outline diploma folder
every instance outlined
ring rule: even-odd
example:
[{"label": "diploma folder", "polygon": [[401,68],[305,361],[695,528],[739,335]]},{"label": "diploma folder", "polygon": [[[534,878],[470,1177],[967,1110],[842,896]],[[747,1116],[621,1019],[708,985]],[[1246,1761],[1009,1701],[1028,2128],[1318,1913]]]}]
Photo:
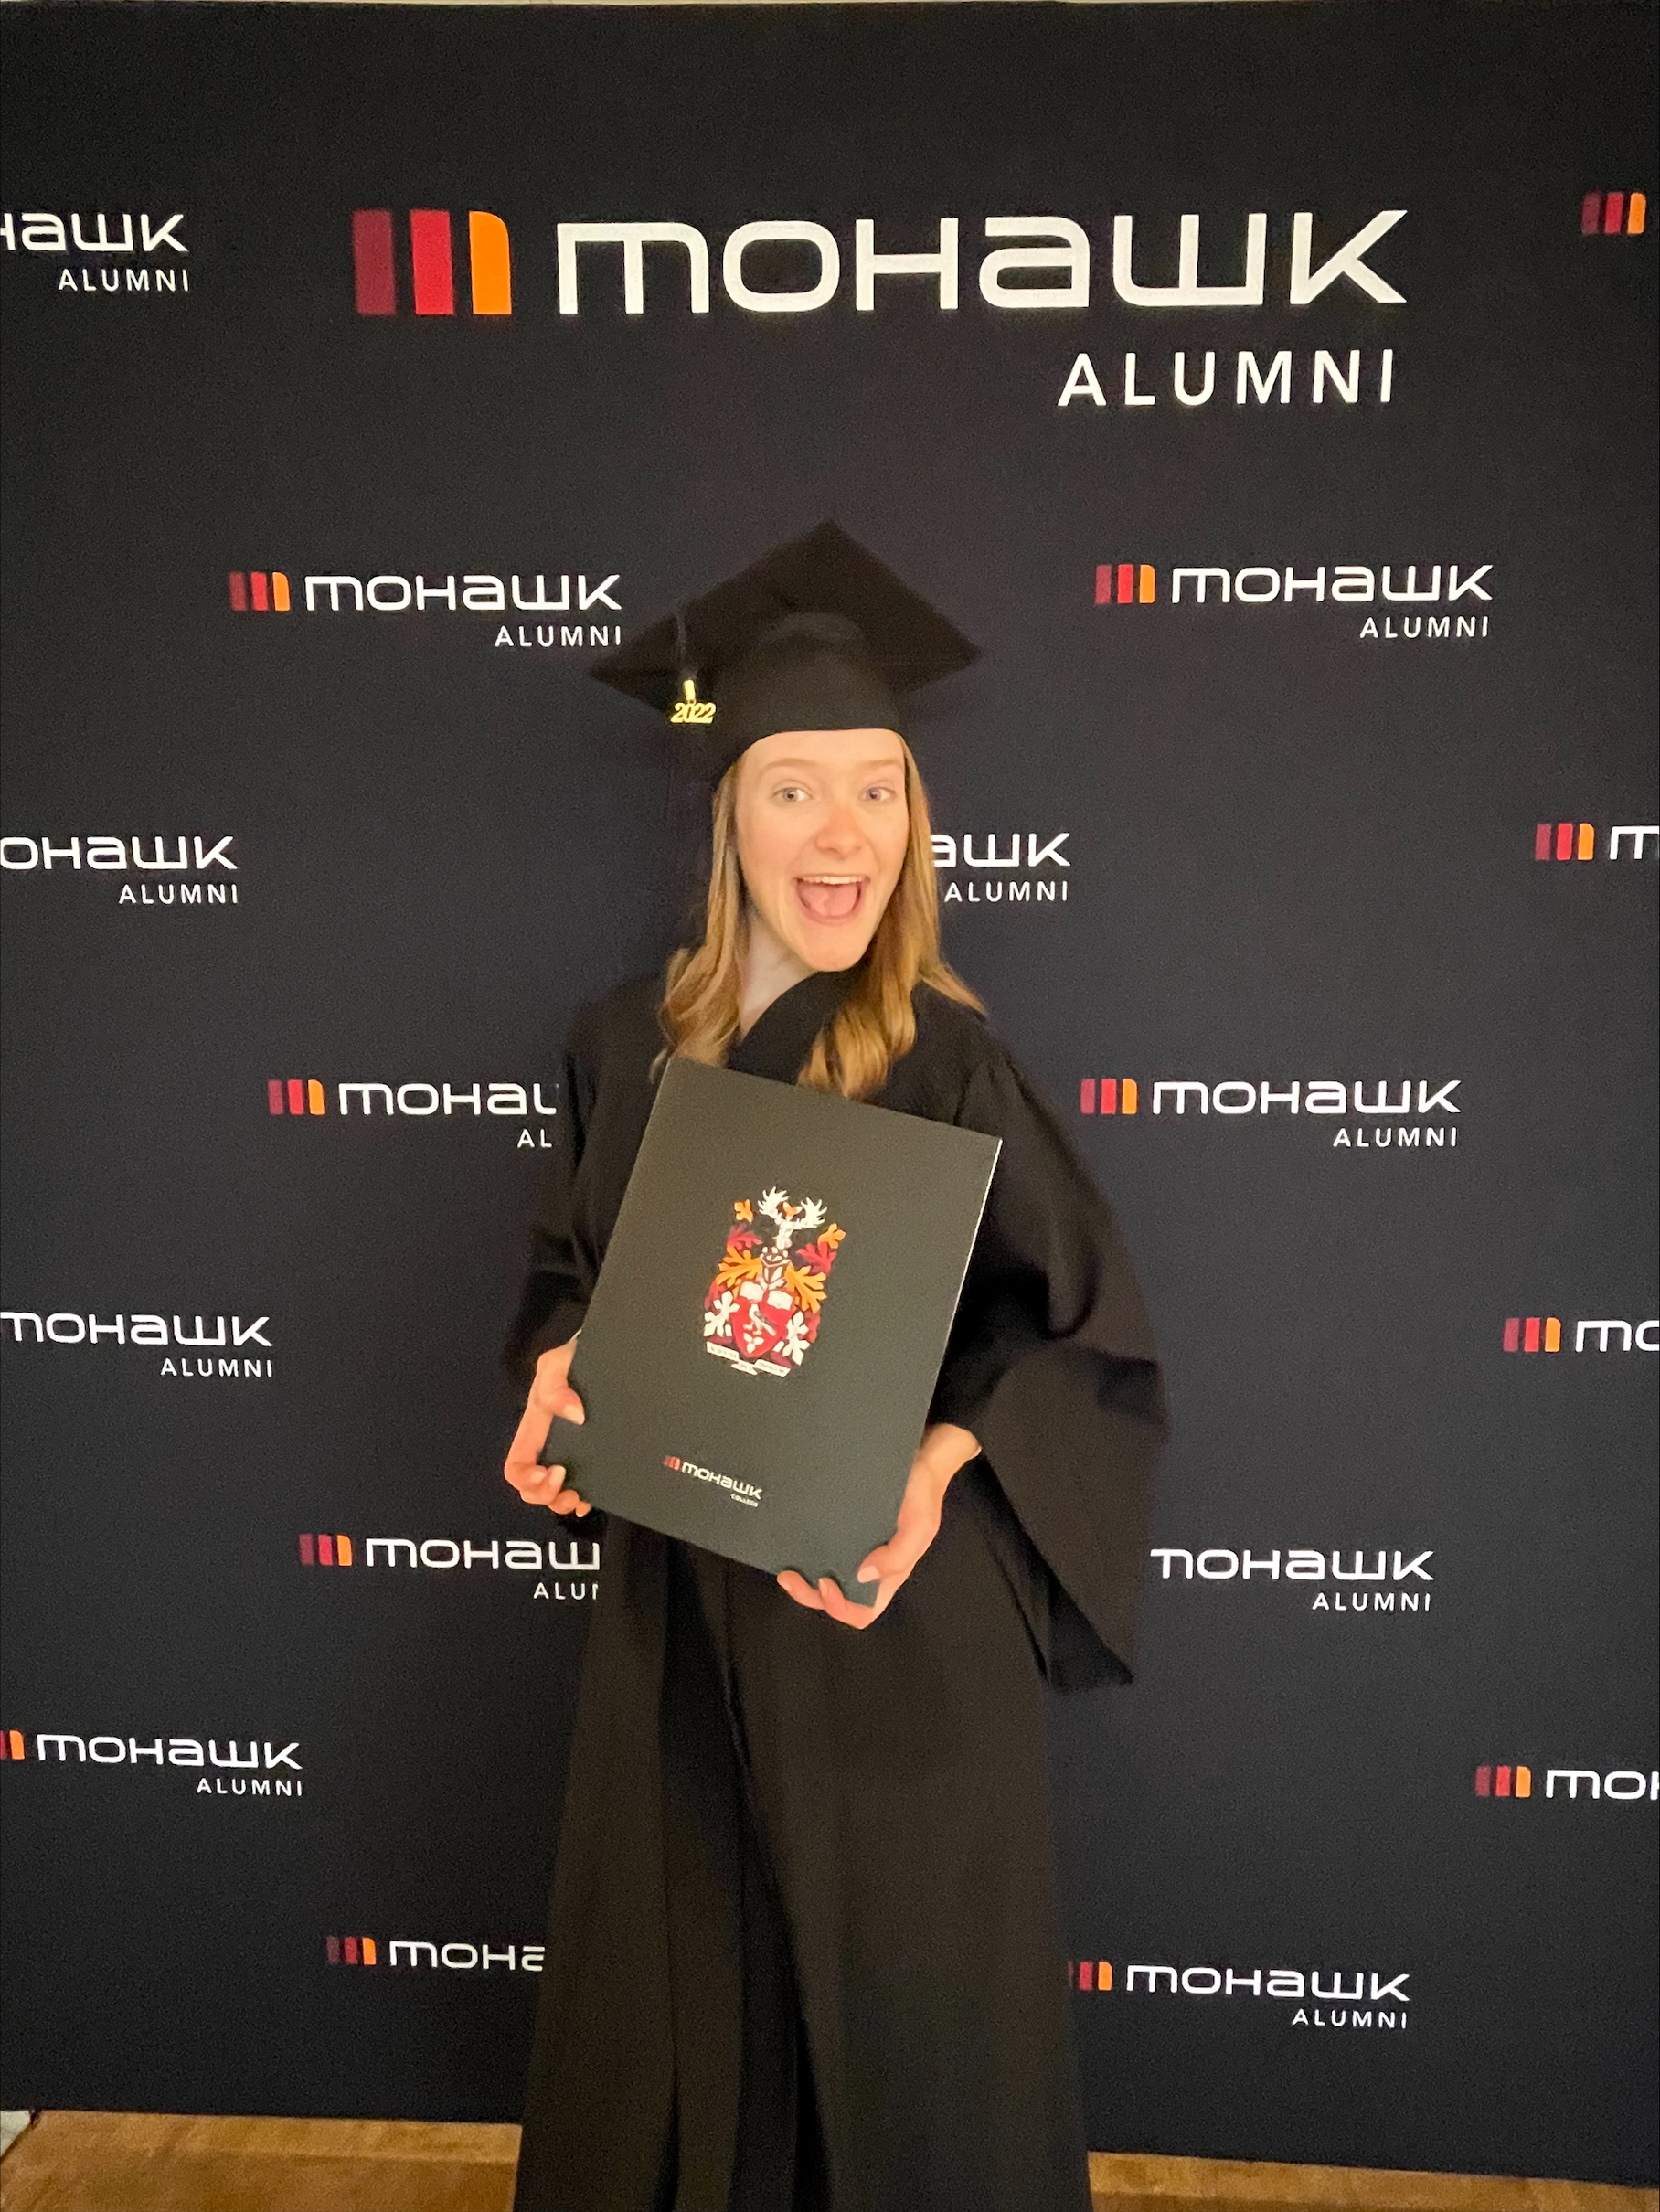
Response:
[{"label": "diploma folder", "polygon": [[873,1603],[877,1586],[854,1579],[867,1553],[889,1537],[927,1413],[1001,1143],[996,1138],[796,1086],[672,1058],[667,1062],[574,1355],[569,1378],[584,1402],[583,1426],[555,1420],[541,1460],[563,1465],[583,1500],[645,1526],[772,1573],[794,1567],[812,1583],[829,1573],[854,1601]]}]

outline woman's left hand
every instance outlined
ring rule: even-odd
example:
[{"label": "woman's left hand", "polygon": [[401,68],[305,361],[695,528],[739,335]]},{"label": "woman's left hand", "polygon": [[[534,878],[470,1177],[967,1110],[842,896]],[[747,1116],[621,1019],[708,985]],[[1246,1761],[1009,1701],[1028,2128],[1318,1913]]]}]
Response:
[{"label": "woman's left hand", "polygon": [[848,1627],[865,1629],[879,1617],[931,1544],[940,1527],[944,1496],[953,1475],[982,1449],[971,1432],[952,1423],[940,1423],[927,1429],[915,1457],[899,1507],[895,1537],[871,1552],[858,1569],[858,1582],[878,1584],[874,1605],[865,1606],[848,1601],[832,1577],[822,1577],[815,1590],[797,1570],[788,1569],[778,1576],[779,1586],[800,1605],[825,1612]]}]

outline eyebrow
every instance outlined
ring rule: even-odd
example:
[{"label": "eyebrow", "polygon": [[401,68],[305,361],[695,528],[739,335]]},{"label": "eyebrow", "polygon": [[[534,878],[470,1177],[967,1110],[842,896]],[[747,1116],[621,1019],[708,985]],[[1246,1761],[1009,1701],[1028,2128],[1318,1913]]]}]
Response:
[{"label": "eyebrow", "polygon": [[[791,759],[787,758],[769,762],[765,772],[771,773],[782,770],[801,770],[816,771],[824,767],[823,763],[802,758]],[[902,760],[897,756],[873,757],[854,766],[860,771],[902,767]]]}]

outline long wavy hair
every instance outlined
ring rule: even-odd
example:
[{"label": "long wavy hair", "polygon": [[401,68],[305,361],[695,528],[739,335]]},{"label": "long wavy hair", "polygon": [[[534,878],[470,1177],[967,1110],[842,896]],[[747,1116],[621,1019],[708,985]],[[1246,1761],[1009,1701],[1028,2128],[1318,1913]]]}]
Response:
[{"label": "long wavy hair", "polygon": [[[941,956],[937,889],[926,792],[908,745],[903,751],[909,839],[900,873],[851,987],[835,1015],[821,1030],[796,1080],[804,1086],[859,1099],[881,1090],[894,1063],[911,1050],[917,1031],[911,994],[919,981],[967,1007],[984,1013],[982,1001]],[[707,1065],[722,1065],[739,1029],[746,905],[736,823],[739,763],[732,764],[717,786],[712,801],[712,854],[702,939],[675,952],[668,964],[659,1017],[668,1053]]]}]

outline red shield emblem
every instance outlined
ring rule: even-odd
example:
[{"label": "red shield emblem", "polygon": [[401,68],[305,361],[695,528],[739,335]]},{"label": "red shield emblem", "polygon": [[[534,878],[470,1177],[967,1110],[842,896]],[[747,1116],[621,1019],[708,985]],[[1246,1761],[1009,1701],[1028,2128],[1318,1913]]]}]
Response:
[{"label": "red shield emblem", "polygon": [[[818,1334],[829,1273],[845,1234],[834,1222],[825,1227],[825,1207],[816,1199],[794,1204],[782,1189],[773,1187],[754,1205],[748,1198],[734,1201],[734,1225],[703,1307],[705,1349],[742,1374],[786,1377],[801,1366]],[[796,1239],[822,1228],[814,1242],[797,1247]]]}]

